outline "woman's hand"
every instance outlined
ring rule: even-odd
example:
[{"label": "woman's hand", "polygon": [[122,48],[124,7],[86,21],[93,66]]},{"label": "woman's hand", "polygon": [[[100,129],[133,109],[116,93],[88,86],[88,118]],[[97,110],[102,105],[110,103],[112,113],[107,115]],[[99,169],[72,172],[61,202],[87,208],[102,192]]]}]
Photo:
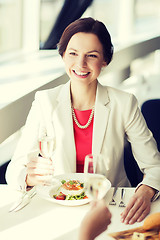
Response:
[{"label": "woman's hand", "polygon": [[33,157],[32,159],[31,157],[27,165],[27,173],[26,182],[27,186],[44,185],[47,183],[47,178],[48,176],[53,174],[54,170],[52,162],[52,160],[50,159],[45,158],[41,157]]},{"label": "woman's hand", "polygon": [[151,200],[155,192],[156,191],[152,188],[146,185],[141,185],[134,194],[130,200],[124,211],[122,212],[121,217],[121,221],[125,223],[126,224],[133,224],[136,222],[141,222],[149,213],[150,212]]},{"label": "woman's hand", "polygon": [[92,203],[92,207],[88,213],[85,216],[81,224],[80,233],[79,239],[88,240],[92,240],[96,238],[99,235],[106,230],[108,226],[111,222],[111,214],[106,205],[103,199],[99,201],[95,202]]}]

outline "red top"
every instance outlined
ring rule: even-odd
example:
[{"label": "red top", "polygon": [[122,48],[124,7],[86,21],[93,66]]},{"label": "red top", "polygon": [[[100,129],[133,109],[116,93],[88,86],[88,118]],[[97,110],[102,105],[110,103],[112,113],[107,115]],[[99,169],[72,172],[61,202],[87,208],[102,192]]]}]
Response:
[{"label": "red top", "polygon": [[[73,120],[74,134],[76,150],[76,172],[79,173],[83,173],[84,171],[84,164],[85,156],[88,154],[92,153],[92,140],[93,126],[93,122],[94,116],[89,126],[85,129],[80,129]],[[74,109],[76,117],[78,121],[81,125],[85,125],[88,121],[89,118],[92,110],[79,111],[79,110]]]}]

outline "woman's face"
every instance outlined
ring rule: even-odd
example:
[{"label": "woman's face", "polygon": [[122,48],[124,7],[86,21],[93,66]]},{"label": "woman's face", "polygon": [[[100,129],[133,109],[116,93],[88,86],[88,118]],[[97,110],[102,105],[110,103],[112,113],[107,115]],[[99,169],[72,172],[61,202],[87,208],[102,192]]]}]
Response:
[{"label": "woman's face", "polygon": [[68,44],[65,53],[63,54],[63,58],[65,65],[66,71],[68,75],[71,79],[72,80],[80,82],[87,84],[87,85],[96,80],[100,73],[102,67],[106,66],[106,62],[104,61],[103,52],[103,47],[101,43],[96,35],[91,33],[86,33],[80,32],[73,35]]}]

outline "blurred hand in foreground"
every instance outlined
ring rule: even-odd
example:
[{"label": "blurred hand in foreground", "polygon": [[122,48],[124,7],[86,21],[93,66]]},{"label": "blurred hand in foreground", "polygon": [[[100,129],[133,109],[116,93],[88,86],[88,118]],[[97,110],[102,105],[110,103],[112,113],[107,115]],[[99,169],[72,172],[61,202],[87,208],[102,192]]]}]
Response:
[{"label": "blurred hand in foreground", "polygon": [[111,222],[111,214],[104,201],[105,200],[99,200],[101,201],[91,202],[92,206],[88,213],[87,213],[82,221],[80,229],[79,238],[79,240],[92,240],[96,238],[99,235],[106,230],[108,226]]}]

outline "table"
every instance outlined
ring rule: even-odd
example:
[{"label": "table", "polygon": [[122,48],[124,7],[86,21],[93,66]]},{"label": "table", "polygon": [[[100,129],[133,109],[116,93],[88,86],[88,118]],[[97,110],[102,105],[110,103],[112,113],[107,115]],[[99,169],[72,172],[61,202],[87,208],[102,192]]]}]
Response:
[{"label": "table", "polygon": [[[37,195],[33,198],[29,205],[17,212],[8,213],[8,211],[12,204],[18,197],[18,193],[10,188],[9,186],[4,184],[5,185],[0,185],[0,240],[8,240],[12,239],[21,240],[38,240],[74,240],[78,239],[78,233],[80,224],[84,216],[90,208],[89,204],[81,206],[71,207],[59,205],[46,200],[41,198]],[[112,222],[106,231],[97,238],[98,240],[111,239],[106,233],[129,229],[137,227],[142,226],[143,223],[136,223],[133,225],[126,225],[120,222],[120,214],[123,210],[123,208],[119,208],[118,205],[114,206],[108,206],[112,214]],[[158,200],[152,203],[151,213],[159,211],[160,207],[160,198]],[[126,188],[125,202],[126,204],[134,191],[134,188]],[[107,204],[111,199],[113,188],[111,188],[107,194],[106,199]],[[120,189],[118,190],[115,198],[118,204],[120,200]]]}]

